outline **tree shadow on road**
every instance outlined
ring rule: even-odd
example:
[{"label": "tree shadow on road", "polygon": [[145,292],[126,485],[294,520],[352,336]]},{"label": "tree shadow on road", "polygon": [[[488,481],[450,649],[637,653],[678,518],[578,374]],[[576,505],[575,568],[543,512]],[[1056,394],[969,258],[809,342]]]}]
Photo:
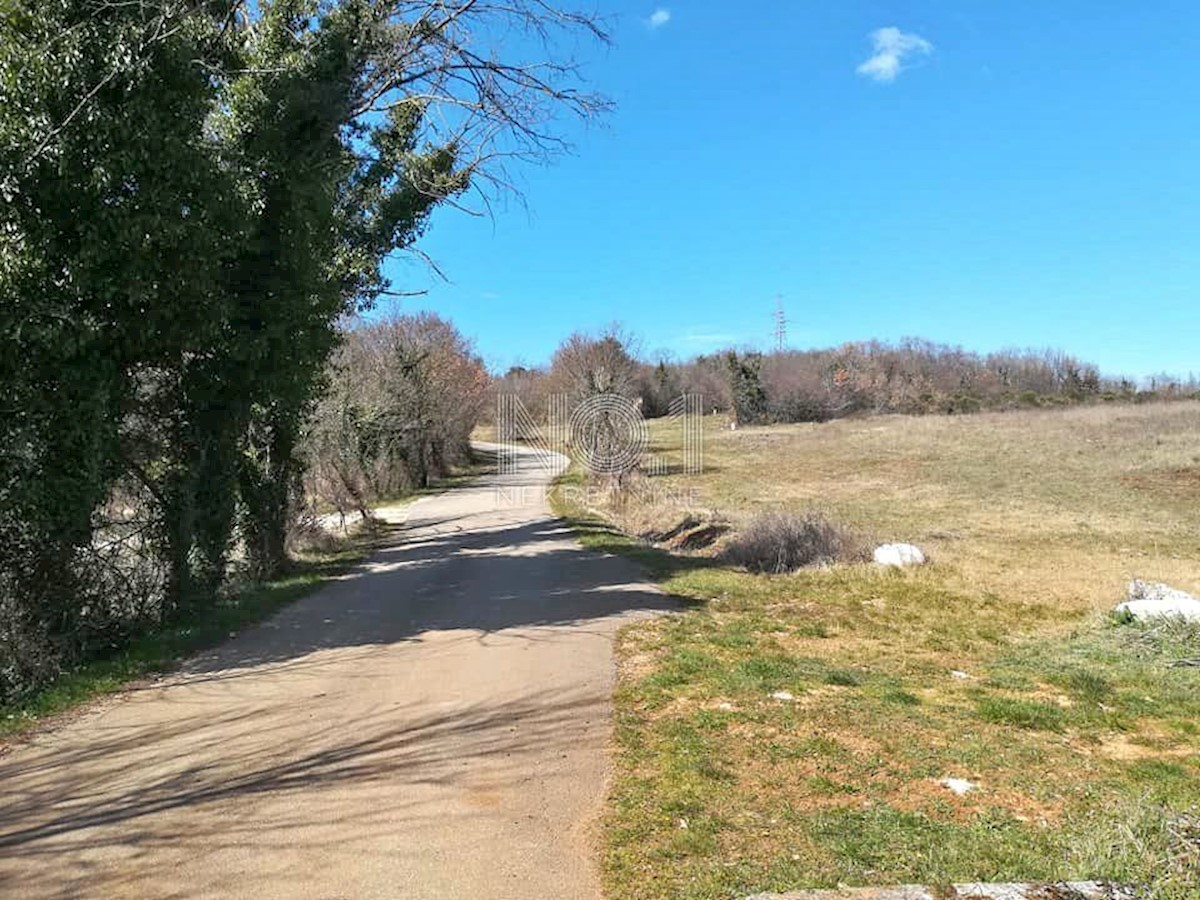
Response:
[{"label": "tree shadow on road", "polygon": [[[549,645],[569,665],[581,635],[606,644],[623,621],[679,608],[678,601],[655,588],[636,561],[580,548],[567,524],[534,508],[506,508],[514,488],[539,490],[545,479],[518,476],[456,487],[442,502],[418,509],[408,522],[381,526],[374,554],[326,586],[234,639],[186,661],[178,672],[108,702],[148,704],[134,715],[109,715],[102,709],[70,740],[48,735],[0,760],[0,895],[90,896],[101,873],[105,889],[138,893],[147,864],[189,866],[251,844],[267,865],[272,847],[377,853],[380,834],[405,833],[436,817],[442,828],[494,814],[470,801],[518,787],[599,741],[591,730],[606,721],[609,682],[591,675],[531,688],[521,679],[484,699],[474,699],[466,681],[466,699],[440,706],[394,689],[378,690],[381,678],[418,678],[414,660],[434,660],[451,667],[465,643]],[[253,879],[200,865],[206,883],[177,894],[254,895]],[[481,514],[478,491],[504,491]],[[263,869],[261,884],[280,886],[282,875]],[[475,785],[483,770],[496,784]],[[311,707],[303,699],[309,682],[314,692]]]},{"label": "tree shadow on road", "polygon": [[[252,840],[257,853],[312,845],[314,852],[337,845],[340,853],[355,853],[354,841],[369,842],[383,828],[412,827],[431,815],[446,821],[477,814],[469,804],[430,803],[421,788],[469,786],[473,767],[487,760],[491,777],[515,779],[533,757],[568,749],[575,737],[568,725],[582,716],[601,715],[601,701],[595,696],[564,697],[550,690],[502,704],[479,704],[444,712],[394,705],[366,717],[308,730],[280,745],[276,729],[292,726],[297,710],[277,707],[178,717],[168,722],[102,732],[94,741],[55,753],[5,760],[6,795],[0,815],[0,894],[7,896],[90,896],[101,866],[111,889],[111,867],[99,861],[105,850],[120,853],[124,869],[146,854],[195,862],[195,854],[215,855]],[[269,794],[271,820],[236,815],[237,804]],[[252,896],[255,892],[244,871],[231,895]],[[50,864],[70,853],[73,865]],[[184,808],[188,817],[163,815]]]},{"label": "tree shadow on road", "polygon": [[[579,625],[606,618],[677,610],[680,602],[647,584],[642,570],[632,561],[580,549],[573,543],[571,530],[558,520],[547,517],[534,522],[469,531],[429,534],[427,523],[411,539],[380,550],[337,581],[234,640],[192,659],[182,668],[189,675],[287,662],[324,649],[399,643],[420,638],[425,632],[464,630],[486,634],[510,630]],[[442,518],[434,526],[448,526],[452,520]]]}]

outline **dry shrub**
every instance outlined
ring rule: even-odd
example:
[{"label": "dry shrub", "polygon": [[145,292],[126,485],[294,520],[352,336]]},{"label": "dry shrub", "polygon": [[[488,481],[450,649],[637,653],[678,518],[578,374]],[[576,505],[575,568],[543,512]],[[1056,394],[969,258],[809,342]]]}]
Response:
[{"label": "dry shrub", "polygon": [[[322,525],[316,516],[304,515],[291,525],[287,538],[287,549],[289,553],[302,556],[331,554],[342,548],[343,540]],[[343,536],[349,532],[349,527],[339,529]]]},{"label": "dry shrub", "polygon": [[450,323],[429,312],[374,320],[348,330],[327,371],[329,387],[314,414],[307,433],[305,493],[340,512],[367,516],[378,502],[405,496],[447,474],[470,458],[470,436],[483,408],[487,383],[487,371],[471,345]]},{"label": "dry shrub", "polygon": [[815,512],[800,513],[783,511],[774,511],[758,515],[730,541],[724,552],[725,561],[757,573],[780,574],[811,566],[828,565],[838,562],[851,562],[865,560],[866,546],[860,538],[848,529]]}]

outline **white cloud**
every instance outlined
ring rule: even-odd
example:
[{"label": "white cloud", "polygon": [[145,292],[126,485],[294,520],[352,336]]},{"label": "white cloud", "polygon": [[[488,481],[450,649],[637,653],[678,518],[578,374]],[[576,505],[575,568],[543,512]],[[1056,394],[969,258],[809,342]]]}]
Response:
[{"label": "white cloud", "polygon": [[905,33],[893,26],[876,29],[870,36],[875,54],[856,68],[857,74],[882,83],[891,83],[904,68],[903,60],[910,55],[928,55],[934,51],[934,45],[917,34]]},{"label": "white cloud", "polygon": [[659,29],[666,25],[671,19],[671,14],[669,10],[664,8],[660,8],[655,10],[647,20],[647,25],[652,29]]}]

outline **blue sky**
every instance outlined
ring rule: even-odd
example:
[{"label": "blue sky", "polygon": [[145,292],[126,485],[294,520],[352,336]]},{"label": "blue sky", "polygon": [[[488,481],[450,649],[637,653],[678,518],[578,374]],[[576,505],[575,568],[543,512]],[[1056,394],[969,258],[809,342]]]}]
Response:
[{"label": "blue sky", "polygon": [[615,18],[615,47],[590,54],[586,67],[593,86],[616,100],[617,110],[602,127],[570,130],[576,153],[549,168],[524,169],[520,181],[529,209],[510,203],[489,220],[441,209],[421,246],[444,269],[450,283],[438,283],[418,264],[397,261],[389,270],[398,288],[430,288],[428,297],[403,302],[403,309],[431,308],[455,321],[493,367],[544,362],[567,333],[619,321],[640,336],[644,349],[688,356],[733,344],[769,347],[776,296],[783,295],[792,347],[827,346],[850,340],[918,336],[979,350],[1052,345],[1096,362],[1110,375],[1200,371],[1200,5],[1190,2],[1129,3],[1124,0],[989,2],[868,2],[665,0],[661,4],[598,0]]}]

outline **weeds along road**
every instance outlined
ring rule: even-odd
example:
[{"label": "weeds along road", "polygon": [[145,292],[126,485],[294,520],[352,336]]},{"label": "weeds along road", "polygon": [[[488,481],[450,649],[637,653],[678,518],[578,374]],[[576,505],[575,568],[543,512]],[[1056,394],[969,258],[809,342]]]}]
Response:
[{"label": "weeds along road", "polygon": [[380,550],[357,570],[158,682],[127,692],[59,728],[36,736],[0,760],[0,897],[491,898],[599,897],[589,831],[606,785],[614,631],[631,617],[670,607],[668,599],[643,582],[630,562],[584,551],[548,512],[542,491],[553,474],[524,452],[514,474],[492,476],[416,503]]}]

